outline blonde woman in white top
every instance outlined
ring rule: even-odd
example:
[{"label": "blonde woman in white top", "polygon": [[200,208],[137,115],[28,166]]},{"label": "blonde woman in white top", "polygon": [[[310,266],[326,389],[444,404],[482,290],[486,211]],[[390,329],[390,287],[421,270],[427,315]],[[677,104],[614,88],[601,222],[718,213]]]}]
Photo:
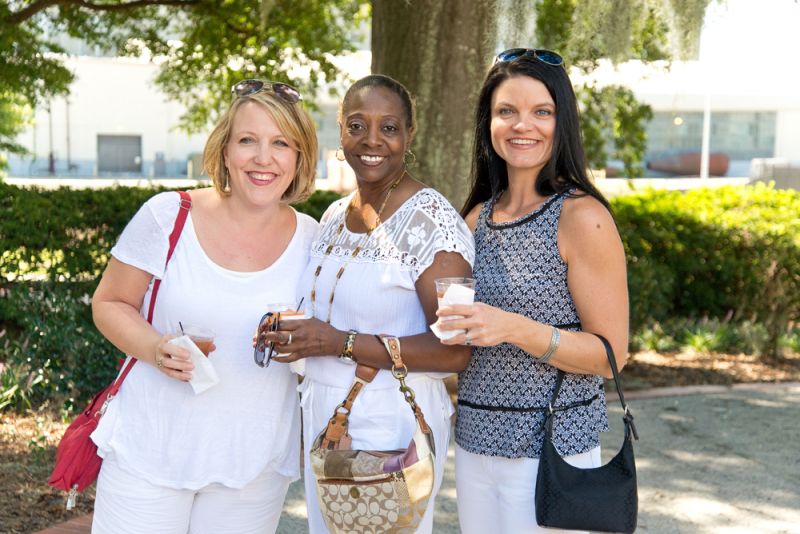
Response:
[{"label": "blonde woman in white top", "polygon": [[[251,336],[268,302],[292,301],[318,224],[312,218],[296,212],[287,204],[307,198],[313,189],[317,147],[314,124],[299,102],[299,94],[288,85],[248,79],[234,86],[234,100],[208,139],[203,161],[215,187],[191,191],[192,208],[169,265],[164,271],[168,237],[179,207],[178,193],[162,193],[149,200],[133,218],[112,250],[112,257],[93,298],[94,319],[100,331],[121,350],[138,361],[92,436],[104,461],[98,480],[93,533],[233,534],[275,532],[288,486],[299,474],[299,410],[297,406],[297,379],[284,364],[259,369],[253,361]],[[221,380],[210,389],[196,396],[188,382],[194,372],[186,350],[169,342],[181,322],[206,326],[216,332],[215,350],[208,355]],[[155,278],[163,279],[151,327],[143,317]]]},{"label": "blonde woman in white top", "polygon": [[[437,455],[435,494],[441,483],[453,409],[441,378],[466,367],[470,354],[468,346],[443,346],[427,327],[436,320],[437,301],[434,278],[470,275],[474,252],[473,237],[459,215],[442,195],[418,182],[409,174],[404,161],[414,130],[414,105],[407,91],[397,80],[374,74],[356,82],[346,93],[340,111],[340,131],[343,155],[355,172],[359,188],[350,195],[334,203],[322,217],[320,235],[315,239],[302,284],[306,289],[306,309],[312,308],[314,319],[282,323],[281,330],[267,336],[278,343],[281,353],[292,353],[278,361],[305,361],[306,376],[301,386],[306,460],[304,474],[310,533],[327,532],[317,501],[315,479],[307,456],[314,438],[325,427],[336,405],[341,402],[354,378],[355,366],[344,358],[385,370],[391,367],[387,351],[374,335],[387,334],[401,337],[402,357],[411,372],[407,381],[433,430]],[[357,397],[348,422],[353,448],[394,449],[407,447],[416,424],[390,371],[382,371]],[[432,498],[418,532],[431,532],[434,502]]]}]

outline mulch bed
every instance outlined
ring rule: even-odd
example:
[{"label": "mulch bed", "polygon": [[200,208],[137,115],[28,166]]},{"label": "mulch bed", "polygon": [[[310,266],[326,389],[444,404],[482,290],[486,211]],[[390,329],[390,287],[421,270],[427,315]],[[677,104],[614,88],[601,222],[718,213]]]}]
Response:
[{"label": "mulch bed", "polygon": [[766,361],[760,356],[741,354],[697,353],[686,352],[673,353],[639,352],[633,355],[621,374],[622,382],[626,390],[647,389],[657,387],[675,387],[695,385],[728,385],[736,383],[771,382],[786,382],[797,381],[800,377],[800,354],[792,354],[775,361]]},{"label": "mulch bed", "polygon": [[78,497],[76,508],[69,512],[65,510],[66,493],[48,486],[46,482],[55,459],[55,448],[67,424],[53,421],[50,415],[42,414],[20,415],[3,412],[0,427],[0,533],[5,534],[21,534],[34,532],[92,511],[94,499],[94,485]]}]

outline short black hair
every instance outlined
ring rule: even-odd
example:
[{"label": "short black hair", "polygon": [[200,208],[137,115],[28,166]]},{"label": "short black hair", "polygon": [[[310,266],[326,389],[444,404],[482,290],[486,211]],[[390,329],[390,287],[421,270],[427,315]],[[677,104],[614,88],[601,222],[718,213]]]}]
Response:
[{"label": "short black hair", "polygon": [[416,107],[415,100],[411,95],[407,88],[400,82],[388,76],[380,74],[373,74],[360,79],[353,83],[347,91],[339,108],[338,117],[340,124],[344,114],[344,110],[347,106],[353,94],[364,88],[373,88],[380,87],[385,88],[393,92],[400,98],[404,111],[406,127],[410,130],[416,130]]}]

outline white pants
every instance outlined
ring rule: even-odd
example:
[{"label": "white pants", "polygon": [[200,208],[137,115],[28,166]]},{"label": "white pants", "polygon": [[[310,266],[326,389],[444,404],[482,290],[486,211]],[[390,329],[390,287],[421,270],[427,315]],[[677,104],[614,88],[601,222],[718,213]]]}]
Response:
[{"label": "white pants", "polygon": [[[455,445],[455,473],[459,522],[463,534],[523,534],[549,532],[554,530],[538,526],[535,517],[535,489],[539,460],[530,458],[510,458],[489,456],[471,453]],[[601,465],[600,446],[589,451],[564,458],[571,465],[583,468],[597,467]]]},{"label": "white pants", "polygon": [[254,534],[274,533],[279,522],[286,493],[292,478],[267,470],[240,490],[217,484],[211,484],[197,490],[177,489],[154,485],[124,471],[111,457],[103,461],[98,480],[92,528],[92,534]]}]

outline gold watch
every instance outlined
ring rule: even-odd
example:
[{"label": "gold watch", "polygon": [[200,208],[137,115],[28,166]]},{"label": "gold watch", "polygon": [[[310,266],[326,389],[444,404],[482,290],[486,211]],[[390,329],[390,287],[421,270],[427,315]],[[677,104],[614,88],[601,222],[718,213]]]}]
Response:
[{"label": "gold watch", "polygon": [[339,359],[350,364],[354,364],[357,363],[353,356],[353,351],[355,338],[358,332],[352,329],[348,331],[346,340],[342,351],[339,356]]}]

